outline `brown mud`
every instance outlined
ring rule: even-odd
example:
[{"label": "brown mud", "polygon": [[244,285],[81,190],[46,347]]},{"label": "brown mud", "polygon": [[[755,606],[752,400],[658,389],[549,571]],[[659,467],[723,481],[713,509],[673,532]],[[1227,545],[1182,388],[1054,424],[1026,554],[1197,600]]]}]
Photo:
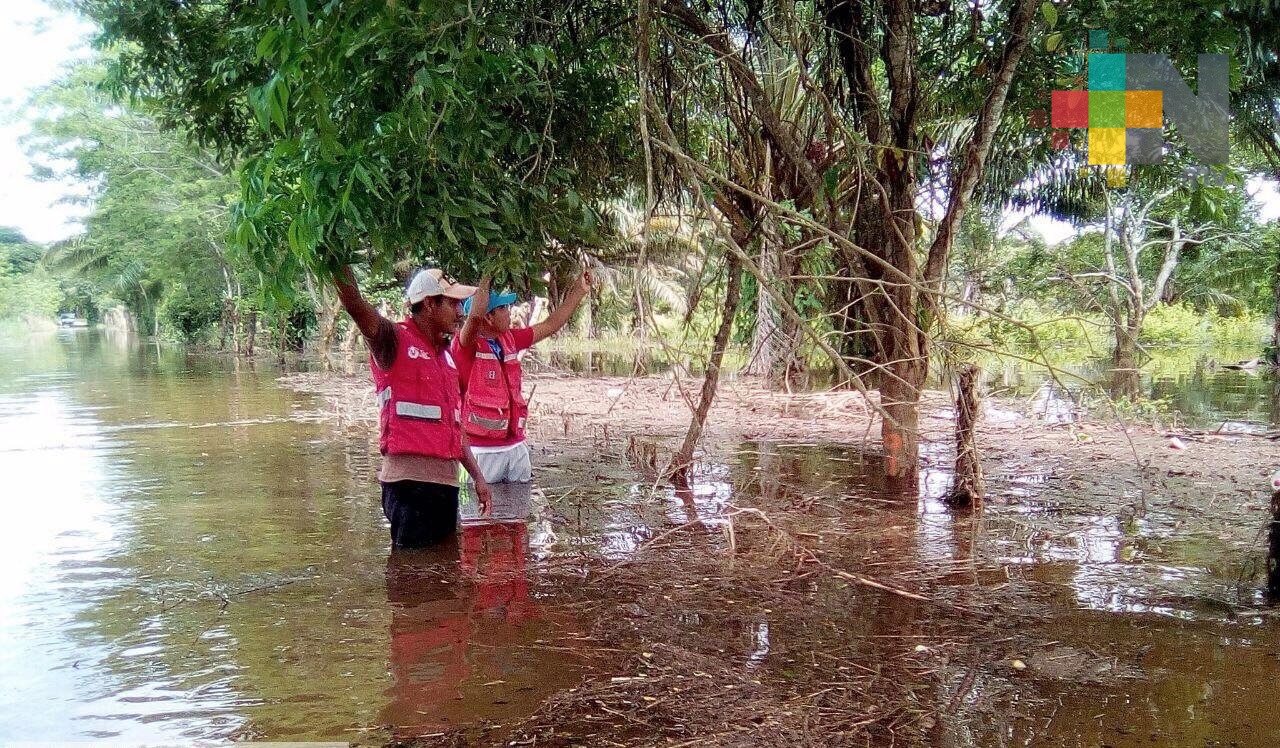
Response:
[{"label": "brown mud", "polygon": [[[583,631],[570,640],[537,640],[527,646],[569,651],[586,675],[529,709],[415,737],[397,729],[397,739],[420,745],[1262,745],[1280,740],[1280,722],[1268,699],[1280,652],[1280,631],[1263,595],[1270,473],[1280,464],[1280,444],[1261,437],[1165,431],[1096,414],[1062,426],[1043,423],[1022,402],[992,401],[978,428],[988,495],[982,513],[956,513],[943,502],[951,483],[952,413],[946,393],[928,393],[922,410],[924,466],[918,495],[892,494],[881,485],[875,413],[859,393],[777,393],[746,379],[724,382],[711,415],[689,492],[665,485],[659,473],[686,424],[697,382],[663,377],[587,379],[540,373],[527,379],[533,390],[530,432],[543,520],[563,531],[529,565],[547,607],[572,612]],[[285,378],[286,386],[321,395],[343,431],[373,437],[374,402],[366,378],[304,374]],[[591,542],[569,542],[588,525],[600,528]]]}]

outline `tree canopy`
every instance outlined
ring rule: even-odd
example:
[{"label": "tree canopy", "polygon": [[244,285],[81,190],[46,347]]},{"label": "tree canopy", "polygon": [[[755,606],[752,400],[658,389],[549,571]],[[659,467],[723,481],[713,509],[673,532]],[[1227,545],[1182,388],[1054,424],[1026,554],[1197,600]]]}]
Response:
[{"label": "tree canopy", "polygon": [[264,273],[283,282],[296,281],[305,267],[324,271],[362,257],[384,265],[403,258],[441,262],[456,274],[486,269],[527,284],[555,252],[573,252],[596,232],[598,199],[616,193],[628,175],[617,167],[627,161],[631,140],[625,79],[616,75],[619,56],[628,53],[616,29],[626,7],[615,3],[351,3],[298,0],[247,3],[231,1],[176,5],[165,0],[86,0],[73,4],[102,26],[100,45],[117,53],[110,66],[113,87],[155,108],[162,120],[243,167],[233,235]]}]

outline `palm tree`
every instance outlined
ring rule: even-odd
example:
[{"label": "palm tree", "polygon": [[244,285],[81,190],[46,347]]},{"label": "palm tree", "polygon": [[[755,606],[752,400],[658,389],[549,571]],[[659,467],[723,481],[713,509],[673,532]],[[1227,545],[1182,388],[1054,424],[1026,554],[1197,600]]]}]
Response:
[{"label": "palm tree", "polygon": [[[606,219],[608,241],[594,258],[593,273],[599,282],[599,296],[594,295],[590,302],[594,307],[605,297],[630,298],[634,304],[632,312],[632,330],[637,337],[646,338],[656,320],[656,313],[660,308],[688,319],[696,305],[706,268],[707,248],[714,238],[712,229],[700,218],[673,212],[665,212],[646,217],[642,201],[635,192],[625,198],[611,202],[602,211]],[[594,318],[595,308],[587,312]]]}]

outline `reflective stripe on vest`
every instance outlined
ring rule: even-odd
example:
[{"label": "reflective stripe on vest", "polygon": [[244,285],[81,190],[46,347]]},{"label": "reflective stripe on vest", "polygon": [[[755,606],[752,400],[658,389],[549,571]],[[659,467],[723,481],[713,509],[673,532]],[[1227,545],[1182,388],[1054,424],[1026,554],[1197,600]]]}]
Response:
[{"label": "reflective stripe on vest", "polygon": [[500,430],[506,430],[509,422],[508,419],[492,419],[481,417],[474,413],[467,414],[470,422],[487,429]]},{"label": "reflective stripe on vest", "polygon": [[[485,352],[476,352],[475,356],[477,359],[498,360],[498,358],[496,354]],[[504,362],[508,362],[516,360],[519,358],[518,354],[505,354],[502,359]]]},{"label": "reflective stripe on vest", "polygon": [[437,421],[441,420],[442,412],[439,406],[422,404],[404,401],[395,402],[395,411],[397,415],[405,417],[418,418]]},{"label": "reflective stripe on vest", "polygon": [[380,424],[379,451],[384,454],[409,454],[456,460],[461,454],[461,430],[458,426],[458,411],[461,405],[457,370],[447,351],[434,348],[411,318],[396,324],[396,356],[391,366],[384,370],[372,356],[370,366],[374,381]]}]

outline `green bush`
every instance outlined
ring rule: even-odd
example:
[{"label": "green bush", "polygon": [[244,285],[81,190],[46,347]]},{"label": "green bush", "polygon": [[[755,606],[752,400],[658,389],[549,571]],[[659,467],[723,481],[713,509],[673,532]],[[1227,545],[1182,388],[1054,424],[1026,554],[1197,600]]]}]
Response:
[{"label": "green bush", "polygon": [[63,295],[59,283],[41,266],[36,265],[30,272],[19,275],[0,275],[0,319],[19,319],[33,317],[52,319],[59,312],[59,305]]},{"label": "green bush", "polygon": [[1184,346],[1223,345],[1247,347],[1260,345],[1266,335],[1266,321],[1255,312],[1247,311],[1235,316],[1223,316],[1215,311],[1199,312],[1186,304],[1162,304],[1156,306],[1146,317],[1140,338],[1143,343],[1149,345],[1180,345]]},{"label": "green bush", "polygon": [[973,315],[952,319],[948,337],[964,343],[1031,350],[1037,343],[1043,348],[1094,348],[1107,345],[1108,333],[1104,320],[1093,315],[1068,314],[1044,307],[1032,301],[1025,301],[1006,311],[1009,320],[982,315]]},{"label": "green bush", "polygon": [[1238,316],[1226,317],[1213,314],[1210,319],[1209,330],[1213,344],[1247,347],[1261,345],[1270,336],[1270,327],[1266,318],[1254,311],[1246,311]]},{"label": "green bush", "polygon": [[[1031,350],[1037,342],[1044,349],[1088,349],[1098,351],[1109,350],[1114,343],[1109,320],[1097,314],[1070,315],[1025,300],[1007,312],[1016,322],[979,315],[952,318],[944,340],[966,345]],[[1216,311],[1201,312],[1185,304],[1159,304],[1145,318],[1140,338],[1143,346],[1224,346],[1250,348],[1260,346],[1268,334],[1267,320],[1256,312],[1246,311],[1236,316],[1224,316]]]},{"label": "green bush", "polygon": [[1195,345],[1210,341],[1209,332],[1209,315],[1201,314],[1185,304],[1159,304],[1148,313],[1144,322],[1139,340],[1146,345]]},{"label": "green bush", "polygon": [[184,343],[193,343],[199,341],[221,318],[221,301],[214,295],[193,293],[187,286],[179,286],[163,300],[158,311],[162,324],[174,335]]}]

